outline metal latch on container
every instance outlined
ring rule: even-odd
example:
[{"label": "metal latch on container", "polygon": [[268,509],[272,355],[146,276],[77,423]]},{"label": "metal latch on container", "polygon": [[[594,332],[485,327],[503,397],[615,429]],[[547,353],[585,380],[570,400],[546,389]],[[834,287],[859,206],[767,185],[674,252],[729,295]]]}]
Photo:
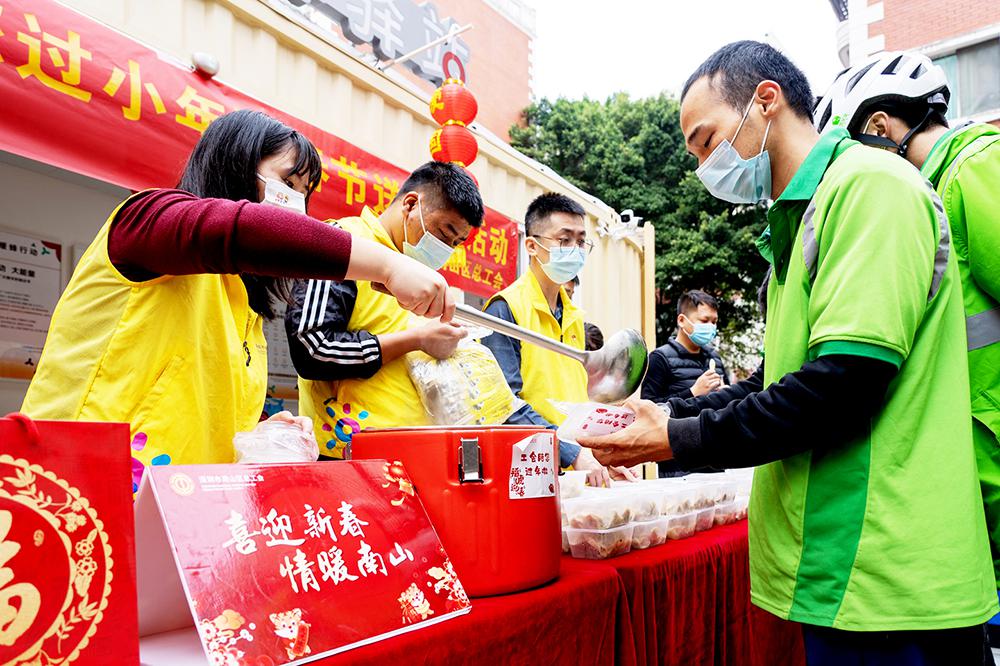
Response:
[{"label": "metal latch on container", "polygon": [[460,483],[483,483],[481,453],[478,440],[477,438],[462,438],[459,453],[459,479]]}]

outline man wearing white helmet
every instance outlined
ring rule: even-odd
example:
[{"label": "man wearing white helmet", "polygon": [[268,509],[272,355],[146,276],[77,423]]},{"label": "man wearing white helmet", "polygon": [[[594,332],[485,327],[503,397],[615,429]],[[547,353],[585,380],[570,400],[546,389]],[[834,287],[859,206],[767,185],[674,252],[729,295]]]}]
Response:
[{"label": "man wearing white helmet", "polygon": [[866,62],[841,73],[816,107],[814,118],[819,131],[843,126],[860,142],[896,151],[914,165],[934,185],[945,207],[953,239],[952,247],[958,261],[966,318],[974,438],[996,574],[1000,577],[1000,211],[1000,129],[988,124],[967,122],[950,129],[945,118],[950,92],[944,72],[923,54],[893,52],[876,55]]}]

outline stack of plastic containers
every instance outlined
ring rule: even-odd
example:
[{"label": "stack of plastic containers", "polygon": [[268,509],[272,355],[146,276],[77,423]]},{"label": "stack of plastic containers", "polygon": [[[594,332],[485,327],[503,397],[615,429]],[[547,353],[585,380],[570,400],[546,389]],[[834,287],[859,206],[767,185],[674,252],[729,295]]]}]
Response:
[{"label": "stack of plastic containers", "polygon": [[594,488],[583,486],[580,477],[566,481],[560,477],[562,487],[563,551],[580,558],[603,559],[636,550],[659,546],[668,540],[686,538],[717,525],[726,525],[746,517],[746,507],[752,476],[742,471],[715,474],[693,474],[685,477],[651,480],[634,483],[615,483],[612,488]]},{"label": "stack of plastic containers", "polygon": [[750,493],[752,487],[754,471],[751,467],[746,469],[735,469],[726,471],[726,476],[736,484],[736,499],[734,500],[736,508],[736,520],[746,519],[747,515],[747,511]]},{"label": "stack of plastic containers", "polygon": [[627,553],[631,550],[633,532],[632,511],[628,496],[605,489],[595,489],[585,488],[582,496],[562,501],[564,546],[574,557],[588,559],[604,559]]},{"label": "stack of plastic containers", "polygon": [[632,549],[644,549],[663,544],[666,540],[666,534],[669,521],[660,514],[661,504],[660,496],[656,489],[642,483],[614,487],[608,491],[626,498],[632,514],[633,530],[631,545]]}]

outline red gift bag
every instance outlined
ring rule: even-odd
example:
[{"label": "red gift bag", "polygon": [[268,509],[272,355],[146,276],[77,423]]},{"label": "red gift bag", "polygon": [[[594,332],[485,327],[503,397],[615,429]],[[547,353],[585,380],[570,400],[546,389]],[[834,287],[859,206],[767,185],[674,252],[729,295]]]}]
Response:
[{"label": "red gift bag", "polygon": [[18,413],[0,419],[0,664],[46,666],[50,664],[97,665],[138,663],[137,609],[135,587],[134,525],[130,478],[129,428],[127,424],[50,421],[33,421]]}]

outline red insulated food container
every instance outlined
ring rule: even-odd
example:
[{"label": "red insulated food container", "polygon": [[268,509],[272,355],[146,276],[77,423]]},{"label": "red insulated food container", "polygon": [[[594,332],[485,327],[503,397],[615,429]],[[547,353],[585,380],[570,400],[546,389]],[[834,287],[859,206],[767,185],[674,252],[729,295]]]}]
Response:
[{"label": "red insulated food container", "polygon": [[552,496],[516,499],[511,498],[512,457],[515,445],[537,434],[551,439],[551,457],[557,476],[559,459],[553,431],[539,428],[514,426],[475,427],[432,427],[365,430],[354,435],[350,446],[352,460],[379,459],[402,462],[468,594],[477,597],[509,593],[543,585],[557,578],[561,551],[560,521],[557,485]]}]

